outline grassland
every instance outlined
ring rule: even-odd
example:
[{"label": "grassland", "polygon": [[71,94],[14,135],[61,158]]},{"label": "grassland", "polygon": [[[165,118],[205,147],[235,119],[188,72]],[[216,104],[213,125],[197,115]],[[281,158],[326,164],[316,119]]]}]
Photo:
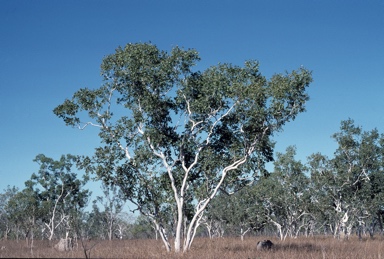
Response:
[{"label": "grassland", "polygon": [[283,242],[274,238],[268,238],[276,244],[271,251],[256,251],[256,242],[266,237],[250,237],[242,241],[238,238],[209,239],[203,238],[196,238],[190,251],[186,253],[176,254],[172,252],[168,253],[163,249],[161,240],[124,240],[102,241],[90,241],[82,246],[80,242],[77,248],[72,251],[60,252],[53,248],[53,243],[35,240],[31,249],[29,244],[24,241],[0,241],[0,258],[86,258],[83,247],[92,248],[86,253],[89,258],[184,258],[230,259],[234,258],[255,259],[282,258],[293,259],[306,258],[341,258],[345,259],[384,258],[384,239],[380,237],[373,239],[364,239],[360,241],[356,238],[342,241],[336,240],[331,237],[318,237],[308,238],[288,239]]}]

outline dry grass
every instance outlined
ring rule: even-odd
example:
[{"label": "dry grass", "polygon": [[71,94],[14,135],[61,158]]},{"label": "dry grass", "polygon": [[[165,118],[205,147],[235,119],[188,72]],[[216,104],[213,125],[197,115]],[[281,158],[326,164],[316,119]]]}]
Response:
[{"label": "dry grass", "polygon": [[[90,258],[181,258],[185,259],[194,258],[220,259],[225,258],[264,259],[273,258],[302,259],[315,258],[341,258],[346,259],[381,258],[384,251],[384,241],[381,237],[373,240],[367,239],[360,241],[356,238],[346,241],[340,241],[336,240],[331,237],[323,237],[288,239],[282,242],[277,239],[271,239],[275,244],[274,248],[270,251],[256,251],[256,242],[265,238],[262,237],[258,238],[251,238],[246,238],[243,242],[238,238],[211,239],[201,238],[197,238],[193,244],[191,251],[183,254],[167,253],[163,247],[161,240],[137,240],[91,241],[87,244],[87,248],[94,246],[90,251]],[[25,241],[0,241],[0,258],[10,257],[27,258],[85,258],[84,251],[80,243],[78,248],[73,251],[63,252],[56,251],[48,241],[34,241],[34,249],[29,248]]]}]

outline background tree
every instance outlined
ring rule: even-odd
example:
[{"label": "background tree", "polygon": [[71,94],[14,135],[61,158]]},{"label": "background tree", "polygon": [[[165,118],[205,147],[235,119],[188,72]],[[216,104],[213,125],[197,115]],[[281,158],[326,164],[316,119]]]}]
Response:
[{"label": "background tree", "polygon": [[335,157],[333,163],[335,171],[339,178],[339,187],[338,194],[340,198],[341,208],[344,213],[344,221],[341,227],[340,231],[348,237],[351,233],[353,227],[356,227],[361,238],[361,233],[368,219],[377,216],[377,211],[379,211],[383,200],[382,199],[381,190],[383,189],[382,184],[378,185],[377,179],[383,179],[383,169],[382,165],[383,159],[382,143],[384,138],[380,135],[376,129],[369,131],[363,131],[361,127],[355,126],[353,120],[349,119],[341,122],[340,132],[333,135],[338,144],[338,148],[335,153]]},{"label": "background tree", "polygon": [[124,212],[118,214],[117,219],[115,225],[116,225],[114,233],[115,237],[119,239],[125,239],[123,238],[132,239],[133,237],[133,226],[135,222],[135,218],[134,215]]},{"label": "background tree", "polygon": [[382,191],[384,187],[381,180],[383,180],[383,136],[375,129],[371,131],[363,131],[361,127],[355,126],[353,120],[349,119],[341,122],[340,132],[334,134],[333,137],[336,141],[338,145],[334,158],[330,159],[318,153],[313,155],[309,159],[314,201],[317,207],[333,233],[334,237],[347,237],[351,235],[353,229],[355,228],[361,238],[362,232],[368,227],[372,235],[375,224],[381,224],[381,206],[383,199]]},{"label": "background tree", "polygon": [[309,181],[305,174],[307,169],[301,162],[295,160],[296,150],[295,146],[290,146],[286,149],[286,153],[277,153],[273,172],[269,175],[260,179],[260,181],[255,185],[256,191],[254,195],[256,203],[261,205],[264,209],[264,214],[267,220],[274,225],[281,240],[284,240],[287,236],[292,237],[297,237],[301,229],[305,227],[308,223],[310,215],[308,205],[310,204]]},{"label": "background tree", "polygon": [[[85,88],[81,89],[54,109],[54,113],[68,125],[83,129],[90,125],[98,128],[103,145],[97,148],[94,157],[87,160],[84,166],[96,173],[106,182],[119,183],[127,198],[138,206],[141,213],[150,217],[157,228],[167,250],[171,248],[162,220],[162,208],[168,204],[176,210],[174,251],[181,251],[182,233],[186,233],[184,237],[183,252],[189,249],[205,209],[221,187],[230,191],[247,184],[262,164],[272,159],[273,144],[270,139],[274,132],[281,130],[285,123],[292,120],[301,112],[305,111],[305,104],[308,99],[306,89],[312,81],[311,73],[303,68],[286,75],[276,74],[269,81],[260,74],[258,62],[248,60],[243,67],[226,64],[220,64],[209,68],[202,72],[194,72],[190,69],[199,59],[196,49],[184,50],[176,47],[169,53],[159,50],[154,44],[129,44],[104,58],[100,69],[105,83],[99,88],[93,90]],[[183,224],[186,200],[194,202],[194,212],[187,224]],[[79,117],[85,113],[89,116],[85,121]]]},{"label": "background tree", "polygon": [[314,221],[312,227],[312,231],[318,230],[322,230],[324,234],[328,234],[330,230],[333,233],[336,214],[334,203],[334,193],[337,187],[337,182],[333,170],[331,162],[329,158],[319,153],[315,153],[308,157],[308,166],[310,174],[311,203],[313,210],[311,214],[314,218]]},{"label": "background tree", "polygon": [[70,229],[72,228],[71,221],[74,216],[87,205],[90,194],[89,190],[83,188],[88,180],[86,176],[83,180],[77,179],[77,173],[73,172],[77,158],[72,155],[64,155],[57,161],[42,154],[36,156],[35,161],[41,166],[37,174],[32,174],[31,179],[26,182],[26,186],[31,190],[35,192],[41,202],[41,210],[43,211],[43,215],[42,219],[48,231],[48,239],[51,240],[54,236],[56,231],[60,226],[67,237]]},{"label": "background tree", "polygon": [[0,238],[6,240],[8,239],[8,236],[11,231],[12,227],[12,223],[9,216],[9,201],[17,194],[18,190],[19,189],[14,186],[12,187],[8,186],[4,191],[4,193],[0,193]]},{"label": "background tree", "polygon": [[122,212],[125,202],[123,198],[116,185],[112,185],[108,186],[102,182],[102,189],[104,196],[98,196],[96,201],[104,207],[104,211],[101,213],[106,227],[108,239],[111,241],[115,233],[120,213]]},{"label": "background tree", "polygon": [[152,238],[156,238],[157,240],[157,232],[152,222],[148,217],[141,215],[139,215],[136,219],[132,227],[132,232],[133,238],[138,239]]},{"label": "background tree", "polygon": [[278,185],[282,187],[283,192],[280,197],[283,201],[282,208],[285,212],[286,216],[284,220],[284,224],[287,232],[286,234],[291,237],[297,237],[300,231],[306,224],[310,215],[308,206],[311,202],[311,195],[309,189],[309,180],[307,176],[306,177],[307,169],[300,161],[295,160],[296,151],[296,147],[292,146],[288,146],[284,154],[282,153],[277,153],[277,157],[274,163],[274,170],[273,175],[277,181]]},{"label": "background tree", "polygon": [[12,196],[8,202],[7,208],[8,212],[8,221],[12,223],[14,227],[14,231],[17,241],[21,233],[25,238],[29,246],[33,244],[29,244],[29,240],[33,241],[37,228],[37,221],[41,218],[42,214],[41,205],[41,201],[36,193],[32,190],[31,186],[27,185],[26,184],[26,188]]},{"label": "background tree", "polygon": [[105,230],[107,229],[106,223],[104,219],[105,219],[103,213],[100,209],[97,204],[97,200],[93,201],[92,209],[86,216],[84,227],[81,228],[81,236],[85,239],[99,239],[103,240],[107,239],[107,234]]},{"label": "background tree", "polygon": [[243,241],[244,236],[252,231],[258,231],[262,229],[266,223],[262,208],[263,204],[257,202],[257,198],[255,196],[255,186],[253,185],[244,188],[232,195],[229,195],[225,193],[219,193],[210,204],[205,214],[204,224],[207,228],[210,238],[214,232],[216,236],[221,237],[224,233],[224,231],[229,234],[241,236],[240,237]]}]

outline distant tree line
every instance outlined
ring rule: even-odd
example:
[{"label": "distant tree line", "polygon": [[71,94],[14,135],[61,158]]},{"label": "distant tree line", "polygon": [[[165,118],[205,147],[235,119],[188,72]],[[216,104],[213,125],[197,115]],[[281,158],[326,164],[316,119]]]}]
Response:
[{"label": "distant tree line", "polygon": [[352,119],[341,122],[340,132],[336,133],[332,136],[338,145],[332,158],[316,153],[309,156],[306,165],[295,159],[296,149],[293,145],[288,147],[285,153],[277,153],[273,171],[262,176],[251,185],[230,196],[223,192],[213,201],[202,221],[210,236],[237,235],[242,236],[248,232],[276,234],[283,240],[287,237],[310,236],[321,234],[330,235],[336,238],[348,238],[355,233],[361,239],[363,235],[372,237],[376,233],[383,234],[384,198],[384,136],[375,129],[371,131],[363,131],[361,127],[355,126]]},{"label": "distant tree line", "polygon": [[24,239],[30,243],[35,239],[42,239],[55,240],[63,238],[87,239],[95,239],[150,238],[156,235],[151,226],[145,219],[123,211],[123,207],[125,203],[116,187],[102,184],[103,195],[90,202],[91,192],[84,186],[90,179],[85,174],[82,180],[78,178],[80,172],[76,169],[77,157],[72,155],[63,155],[58,161],[41,154],[34,159],[40,166],[38,173],[33,173],[30,179],[25,182],[25,188],[21,190],[15,187],[8,186],[0,195],[0,239]]},{"label": "distant tree line", "polygon": [[[285,153],[277,153],[274,163],[274,169],[270,172],[266,171],[255,181],[232,194],[221,191],[209,206],[200,221],[200,227],[195,235],[211,237],[238,236],[242,238],[247,235],[276,235],[283,240],[287,237],[322,235],[329,235],[338,238],[348,238],[355,233],[358,237],[380,235],[383,231],[384,199],[384,136],[376,130],[366,131],[354,125],[354,121],[350,119],[341,123],[340,131],[332,136],[338,145],[331,159],[317,152],[309,156],[305,164],[295,159],[296,149],[293,145],[288,147]],[[86,176],[79,180],[76,169],[77,157],[70,155],[64,155],[57,161],[43,155],[38,155],[34,161],[40,164],[40,170],[32,175],[22,190],[10,186],[0,194],[0,237],[4,239],[25,239],[28,243],[35,239],[43,239],[54,240],[67,237],[86,239],[121,239],[158,238],[158,230],[148,218],[143,216],[135,217],[133,213],[124,211],[125,198],[117,187],[102,184],[103,196],[98,196],[89,207],[91,192],[84,186],[90,179]],[[175,212],[171,210],[164,210],[165,227],[172,236],[175,232]],[[186,207],[186,217],[192,216],[188,211],[193,209],[193,205]]]}]

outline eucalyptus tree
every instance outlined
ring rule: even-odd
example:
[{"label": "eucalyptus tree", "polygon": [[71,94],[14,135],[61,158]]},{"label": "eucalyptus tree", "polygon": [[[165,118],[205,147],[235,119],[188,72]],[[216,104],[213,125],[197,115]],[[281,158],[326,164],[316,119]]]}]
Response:
[{"label": "eucalyptus tree", "polygon": [[97,200],[94,200],[92,206],[92,210],[85,214],[85,220],[84,225],[80,228],[78,229],[82,232],[80,236],[85,239],[90,239],[92,238],[104,240],[107,239],[107,235],[106,231],[107,227],[105,219],[103,213],[98,206]]},{"label": "eucalyptus tree", "polygon": [[102,182],[102,189],[104,196],[97,196],[97,202],[103,206],[105,210],[101,214],[106,226],[107,234],[109,240],[112,240],[115,231],[117,226],[117,222],[119,218],[119,214],[122,212],[125,202],[120,191],[116,185],[112,185],[108,186]]},{"label": "eucalyptus tree", "polygon": [[121,239],[125,238],[128,239],[132,239],[133,237],[133,225],[136,219],[134,215],[129,213],[123,212],[121,212],[118,216],[116,222],[116,226],[114,230],[114,234],[116,238]]},{"label": "eucalyptus tree", "polygon": [[353,226],[357,229],[360,236],[362,229],[369,219],[377,216],[377,212],[381,210],[383,199],[383,186],[381,180],[383,180],[383,150],[384,136],[379,134],[377,129],[369,131],[363,131],[361,127],[355,126],[352,118],[341,122],[340,132],[334,134],[333,138],[337,141],[338,145],[333,162],[334,168],[339,180],[339,185],[338,194],[340,202],[340,208],[344,213],[341,231],[350,236]]},{"label": "eucalyptus tree", "polygon": [[201,224],[205,226],[207,231],[210,238],[217,237],[223,237],[227,230],[231,222],[230,217],[233,212],[231,208],[232,207],[232,202],[229,195],[224,192],[220,192],[216,195],[215,199],[210,202],[205,211],[204,215],[201,220]]},{"label": "eucalyptus tree", "polygon": [[61,228],[63,232],[66,232],[66,237],[71,227],[72,219],[87,205],[88,199],[91,194],[89,190],[83,188],[88,180],[86,176],[84,179],[78,179],[77,172],[74,172],[74,168],[77,161],[77,157],[70,155],[62,155],[60,160],[55,160],[39,153],[34,160],[40,167],[38,172],[32,174],[31,179],[26,182],[26,186],[36,194],[41,202],[40,208],[43,212],[42,219],[48,231],[48,239],[52,240],[58,228]]},{"label": "eucalyptus tree", "polygon": [[[68,125],[84,129],[90,126],[98,128],[102,144],[96,148],[94,157],[84,159],[84,167],[97,174],[106,182],[120,185],[128,200],[135,204],[141,213],[149,217],[158,230],[167,250],[172,250],[162,220],[166,208],[173,207],[176,213],[175,224],[174,250],[177,252],[189,250],[205,209],[221,187],[232,191],[238,187],[247,184],[263,163],[272,159],[273,147],[270,137],[305,109],[305,104],[308,99],[306,89],[312,81],[311,73],[303,68],[284,74],[276,74],[268,80],[260,74],[258,61],[246,61],[243,67],[227,64],[220,64],[210,67],[203,71],[192,71],[192,67],[201,59],[195,49],[185,50],[175,46],[169,53],[158,49],[154,44],[140,43],[117,48],[115,53],[105,57],[101,65],[101,72],[104,82],[102,86],[94,89],[83,88],[54,109],[54,113]],[[195,210],[185,224],[185,202],[193,204]],[[182,245],[182,232],[186,233]]]},{"label": "eucalyptus tree", "polygon": [[283,192],[281,198],[283,200],[282,209],[285,215],[283,221],[288,235],[292,237],[297,237],[300,231],[307,223],[311,216],[309,207],[311,202],[311,195],[309,187],[309,180],[306,175],[307,171],[307,167],[302,162],[295,159],[296,151],[296,147],[292,146],[288,146],[285,153],[277,153],[277,157],[274,163],[274,169],[273,173],[278,185],[282,187]]},{"label": "eucalyptus tree", "polygon": [[17,192],[10,198],[7,205],[8,221],[11,222],[14,227],[14,232],[17,240],[19,239],[19,235],[23,234],[26,240],[28,245],[29,240],[33,241],[35,233],[37,229],[37,221],[41,218],[43,214],[41,208],[41,201],[35,191],[27,185],[25,189]]},{"label": "eucalyptus tree", "polygon": [[132,233],[132,237],[135,239],[143,239],[154,238],[158,239],[158,237],[157,233],[154,228],[153,222],[147,217],[143,215],[139,215],[135,220],[133,224],[132,225],[132,230],[131,228]]},{"label": "eucalyptus tree", "polygon": [[230,209],[225,209],[227,217],[227,222],[238,235],[240,235],[241,240],[243,240],[246,234],[252,231],[258,231],[262,229],[268,221],[263,213],[262,202],[257,202],[254,191],[254,186],[248,186],[233,195],[231,195],[229,199],[227,198],[227,205]]},{"label": "eucalyptus tree", "polygon": [[319,153],[314,153],[308,157],[308,165],[310,176],[311,204],[314,209],[312,215],[314,218],[314,227],[319,230],[322,229],[326,234],[330,229],[336,237],[339,221],[338,217],[339,217],[338,213],[341,212],[336,205],[339,201],[337,196],[338,182],[330,159],[326,156]]},{"label": "eucalyptus tree", "polygon": [[18,192],[19,191],[17,187],[13,186],[14,187],[10,187],[9,184],[6,189],[5,189],[3,193],[0,193],[0,238],[6,240],[8,239],[8,235],[9,235],[12,229],[12,221],[10,220],[8,206],[9,206],[9,202]]},{"label": "eucalyptus tree", "polygon": [[384,137],[375,129],[371,131],[364,131],[361,127],[355,126],[352,118],[341,122],[340,131],[332,136],[338,145],[332,160],[318,153],[310,156],[309,160],[313,190],[313,194],[314,200],[322,212],[332,230],[335,237],[349,236],[355,227],[360,236],[363,229],[370,222],[370,231],[373,235],[373,226],[377,223],[381,224],[381,212],[382,208],[384,187],[382,183],[384,179],[383,162],[384,153],[383,151]]},{"label": "eucalyptus tree", "polygon": [[[347,171],[343,172],[343,169],[348,165],[344,162],[339,170],[335,167],[335,158],[329,159],[319,153],[310,156],[309,161],[311,169],[311,179],[313,195],[313,201],[319,210],[318,219],[324,219],[324,222],[319,224],[327,225],[333,233],[334,238],[339,238],[345,234],[347,225],[354,221],[350,217],[350,212],[349,210],[355,198],[359,198],[351,190],[351,181],[349,173]],[[358,203],[357,199],[354,201]]]},{"label": "eucalyptus tree", "polygon": [[262,202],[258,202],[255,185],[251,186],[248,186],[231,195],[222,192],[218,194],[208,207],[203,222],[207,228],[209,236],[212,237],[212,233],[215,231],[221,231],[221,235],[217,232],[214,234],[221,237],[225,230],[226,233],[238,235],[243,240],[245,235],[253,231],[261,230],[267,222],[263,213],[264,211]]},{"label": "eucalyptus tree", "polygon": [[275,226],[279,234],[281,241],[288,236],[293,237],[297,237],[302,229],[307,225],[311,217],[309,207],[310,202],[309,180],[306,175],[307,169],[305,165],[295,159],[296,149],[294,146],[289,146],[284,153],[277,153],[273,171],[268,177],[262,178],[258,184],[258,192],[255,196],[263,206],[265,210],[265,216],[269,222]]}]

